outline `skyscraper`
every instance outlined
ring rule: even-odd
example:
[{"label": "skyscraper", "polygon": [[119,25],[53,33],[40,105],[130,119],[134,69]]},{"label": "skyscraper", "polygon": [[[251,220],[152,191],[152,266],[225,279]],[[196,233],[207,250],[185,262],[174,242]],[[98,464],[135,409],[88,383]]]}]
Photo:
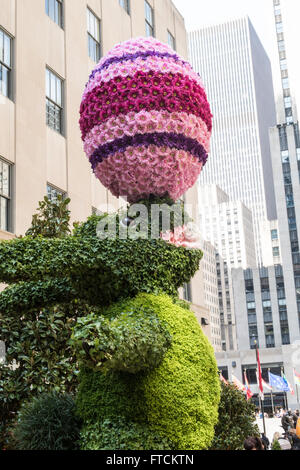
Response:
[{"label": "skyscraper", "polygon": [[[247,369],[248,378],[252,376],[251,389],[257,394],[255,371],[257,366],[254,352],[255,344],[259,345],[263,370],[268,381],[268,370],[280,376],[283,371],[293,386],[293,367],[299,368],[300,310],[300,254],[299,250],[300,234],[300,137],[294,89],[295,82],[292,70],[295,64],[290,68],[289,54],[291,42],[287,37],[290,32],[285,22],[285,18],[295,14],[292,3],[285,0],[270,0],[270,5],[273,4],[278,54],[278,66],[274,68],[274,80],[277,85],[277,125],[270,129],[271,166],[270,173],[275,183],[275,197],[278,220],[265,221],[262,228],[265,233],[265,244],[271,243],[270,252],[266,253],[267,267],[243,270],[238,268],[232,271],[234,302],[236,309],[236,325],[238,349],[234,354],[217,353],[219,367],[230,375],[234,363],[234,371],[242,381],[242,370]],[[295,394],[287,393],[288,405],[291,409],[299,407]],[[283,407],[283,398],[277,393],[273,393],[272,401]],[[271,399],[265,394],[265,408],[271,408]]]},{"label": "skyscraper", "polygon": [[292,85],[289,74],[284,27],[284,17],[282,13],[280,0],[273,0],[279,59],[280,74],[282,87],[282,98],[278,102],[280,122],[270,130],[271,156],[274,182],[276,180],[275,193],[278,216],[278,225],[281,242],[281,253],[283,272],[286,279],[295,279],[289,283],[286,294],[289,301],[294,307],[289,317],[290,328],[297,333],[297,338],[300,338],[300,253],[299,249],[300,235],[300,136],[296,105],[292,92]]},{"label": "skyscraper", "polygon": [[216,26],[207,27],[189,34],[189,45],[190,57],[194,67],[203,79],[214,117],[210,159],[200,178],[201,185],[215,183],[228,194],[231,200],[241,200],[252,212],[253,216],[257,261],[261,263],[261,246],[259,228],[259,220],[276,218],[273,178],[269,170],[271,165],[268,129],[276,124],[276,116],[271,67],[269,59],[248,17]]},{"label": "skyscraper", "polygon": [[223,350],[232,350],[236,349],[235,315],[233,297],[231,273],[231,269],[241,267],[246,268],[255,266],[256,261],[252,217],[251,211],[240,201],[230,201],[229,196],[216,185],[199,185],[199,227],[203,238],[211,242],[216,248],[216,259],[218,286],[218,294],[222,340],[222,346]]}]

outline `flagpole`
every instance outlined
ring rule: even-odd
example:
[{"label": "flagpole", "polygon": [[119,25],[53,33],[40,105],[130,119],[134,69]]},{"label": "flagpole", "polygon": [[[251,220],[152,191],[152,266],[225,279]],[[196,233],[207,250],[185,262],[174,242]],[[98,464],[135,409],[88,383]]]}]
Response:
[{"label": "flagpole", "polygon": [[[259,400],[261,401],[261,406],[263,421],[263,425],[264,433],[266,436],[266,429],[265,422],[264,409],[263,400]],[[258,359],[258,345],[256,341],[255,342],[256,359],[257,362],[258,368],[260,363]],[[259,392],[259,396],[260,398],[260,394]],[[259,388],[259,383],[258,386]]]},{"label": "flagpole", "polygon": [[[287,395],[286,391],[284,391],[285,407],[286,411],[288,411],[288,408]],[[283,368],[281,368],[281,377],[283,377]]]},{"label": "flagpole", "polygon": [[[273,418],[275,414],[274,408],[273,395],[272,390],[272,386],[271,388],[271,398],[272,408]],[[268,368],[268,372],[269,382],[270,385],[270,375],[269,377],[270,372],[270,368]]]},{"label": "flagpole", "polygon": [[299,400],[298,385],[298,381],[297,383],[295,376],[296,378],[296,371],[294,367],[293,372],[294,381],[296,388],[297,398],[298,410],[300,407]]}]

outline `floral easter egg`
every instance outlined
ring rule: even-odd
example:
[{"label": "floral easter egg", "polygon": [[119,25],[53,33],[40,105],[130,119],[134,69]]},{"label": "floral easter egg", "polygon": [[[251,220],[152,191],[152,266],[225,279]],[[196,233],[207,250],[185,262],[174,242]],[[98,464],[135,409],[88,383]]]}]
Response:
[{"label": "floral easter egg", "polygon": [[212,116],[203,85],[199,75],[193,71],[191,65],[180,57],[168,46],[151,37],[129,40],[114,47],[98,64],[92,72],[84,92],[80,108],[80,126],[85,152],[90,162],[95,175],[114,196],[127,198],[128,202],[135,202],[150,195],[161,196],[169,195],[173,200],[177,200],[195,183],[207,159],[212,126]]}]

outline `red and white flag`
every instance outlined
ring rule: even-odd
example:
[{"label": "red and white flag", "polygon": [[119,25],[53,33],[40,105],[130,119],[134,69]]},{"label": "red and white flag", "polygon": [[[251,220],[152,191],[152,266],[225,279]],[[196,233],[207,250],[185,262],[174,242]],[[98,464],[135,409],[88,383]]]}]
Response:
[{"label": "red and white flag", "polygon": [[262,379],[262,381],[263,387],[267,389],[268,390],[272,391],[272,387]]},{"label": "red and white flag", "polygon": [[293,368],[294,375],[294,379],[295,385],[296,385],[300,386],[300,374],[294,369]]},{"label": "red and white flag", "polygon": [[227,385],[228,385],[228,381],[223,377],[222,373],[220,373],[220,380],[226,384]]},{"label": "red and white flag", "polygon": [[289,388],[291,394],[294,395],[295,393],[293,388],[287,379],[284,373],[283,376],[283,377],[287,384]]},{"label": "red and white flag", "polygon": [[263,400],[264,400],[263,384],[262,381],[262,374],[260,360],[259,355],[259,351],[257,347],[256,349],[256,355],[258,370],[258,381],[259,391],[259,395],[262,401]]},{"label": "red and white flag", "polygon": [[244,371],[244,377],[246,389],[247,395],[247,400],[251,399],[253,395],[252,391],[251,391],[248,381],[246,373],[246,371]]},{"label": "red and white flag", "polygon": [[246,389],[244,385],[232,374],[232,381],[233,383],[238,389],[242,391],[246,391]]}]

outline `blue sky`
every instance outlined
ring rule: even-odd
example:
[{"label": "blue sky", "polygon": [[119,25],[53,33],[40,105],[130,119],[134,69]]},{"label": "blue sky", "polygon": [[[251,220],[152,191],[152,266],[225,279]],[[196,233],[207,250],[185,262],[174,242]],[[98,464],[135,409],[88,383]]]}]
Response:
[{"label": "blue sky", "polygon": [[[276,90],[280,85],[280,81],[276,83],[276,79],[279,80],[278,75],[278,55],[276,41],[273,11],[273,0],[172,0],[185,19],[186,27],[188,31],[195,30],[203,26],[221,23],[228,20],[248,15],[262,42],[272,62],[273,68],[274,85]],[[300,108],[300,62],[299,58],[300,32],[300,0],[281,0],[282,6],[285,35],[287,46],[289,71],[292,78],[292,87],[296,96],[298,105]]]}]

